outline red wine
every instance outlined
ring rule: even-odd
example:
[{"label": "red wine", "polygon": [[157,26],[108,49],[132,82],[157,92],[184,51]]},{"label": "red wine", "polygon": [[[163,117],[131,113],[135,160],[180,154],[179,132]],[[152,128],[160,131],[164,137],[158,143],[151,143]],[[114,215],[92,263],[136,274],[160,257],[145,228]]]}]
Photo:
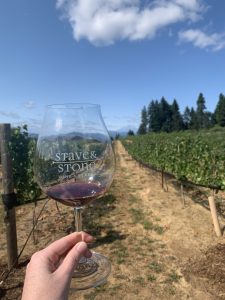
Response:
[{"label": "red wine", "polygon": [[89,203],[93,200],[99,197],[105,193],[105,187],[102,187],[95,183],[88,183],[72,182],[68,182],[70,183],[60,184],[56,185],[49,188],[46,193],[49,197],[62,203],[66,205],[77,207],[83,206]]}]

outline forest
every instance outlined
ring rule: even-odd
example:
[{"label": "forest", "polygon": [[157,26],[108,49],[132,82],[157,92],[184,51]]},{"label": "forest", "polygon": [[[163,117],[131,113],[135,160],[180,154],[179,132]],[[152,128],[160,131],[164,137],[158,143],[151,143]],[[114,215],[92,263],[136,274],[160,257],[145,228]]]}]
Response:
[{"label": "forest", "polygon": [[165,97],[162,97],[161,100],[152,100],[148,106],[144,106],[141,112],[141,122],[137,132],[139,134],[145,134],[149,132],[168,132],[188,130],[193,130],[208,129],[216,125],[224,127],[225,125],[225,97],[221,92],[214,112],[207,111],[205,96],[201,92],[198,96],[196,103],[196,108],[186,106],[186,107],[183,113],[180,112],[179,104],[175,98],[172,103],[173,104],[169,104]]}]

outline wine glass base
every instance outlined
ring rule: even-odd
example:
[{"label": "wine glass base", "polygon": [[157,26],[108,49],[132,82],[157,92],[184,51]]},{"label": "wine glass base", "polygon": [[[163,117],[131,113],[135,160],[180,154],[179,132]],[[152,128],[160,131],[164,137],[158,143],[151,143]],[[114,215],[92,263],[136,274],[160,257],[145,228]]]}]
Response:
[{"label": "wine glass base", "polygon": [[104,256],[98,253],[93,252],[91,258],[87,260],[87,267],[83,268],[80,265],[77,271],[77,268],[74,273],[70,288],[72,290],[84,290],[90,288],[96,287],[104,283],[107,279],[111,271],[111,264],[109,260]]}]

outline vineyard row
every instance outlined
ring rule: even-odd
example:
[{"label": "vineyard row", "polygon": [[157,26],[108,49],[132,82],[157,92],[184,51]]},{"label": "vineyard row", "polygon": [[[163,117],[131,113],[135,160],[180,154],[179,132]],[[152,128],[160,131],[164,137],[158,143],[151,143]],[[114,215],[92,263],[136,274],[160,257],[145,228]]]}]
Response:
[{"label": "vineyard row", "polygon": [[217,189],[225,190],[225,145],[224,132],[215,132],[205,131],[203,132],[191,132],[169,133],[160,133],[158,134],[152,133],[145,135],[138,135],[122,140],[123,144],[130,155],[135,159],[143,163],[153,167],[157,170],[167,172],[175,176],[178,180],[191,182],[195,184]]}]

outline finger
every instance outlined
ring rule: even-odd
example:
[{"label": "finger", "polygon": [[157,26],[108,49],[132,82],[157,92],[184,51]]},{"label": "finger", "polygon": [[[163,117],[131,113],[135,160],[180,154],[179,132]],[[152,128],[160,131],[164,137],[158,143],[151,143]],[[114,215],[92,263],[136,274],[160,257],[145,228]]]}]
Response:
[{"label": "finger", "polygon": [[85,253],[84,252],[84,256],[87,258],[90,258],[92,255],[92,253],[88,248]]},{"label": "finger", "polygon": [[62,274],[63,273],[67,275],[71,276],[75,268],[79,261],[82,256],[86,256],[86,254],[90,255],[90,251],[88,250],[87,245],[85,242],[80,242],[76,244],[67,255],[60,266],[57,270],[56,272]]},{"label": "finger", "polygon": [[93,237],[90,235],[84,232],[75,232],[54,242],[47,247],[43,250],[44,254],[53,260],[56,260],[71,249],[75,244],[81,241],[88,242],[86,243],[93,241]]},{"label": "finger", "polygon": [[96,239],[94,237],[83,231],[80,232],[82,237],[82,241],[87,242],[85,243],[90,243],[94,241]]}]

